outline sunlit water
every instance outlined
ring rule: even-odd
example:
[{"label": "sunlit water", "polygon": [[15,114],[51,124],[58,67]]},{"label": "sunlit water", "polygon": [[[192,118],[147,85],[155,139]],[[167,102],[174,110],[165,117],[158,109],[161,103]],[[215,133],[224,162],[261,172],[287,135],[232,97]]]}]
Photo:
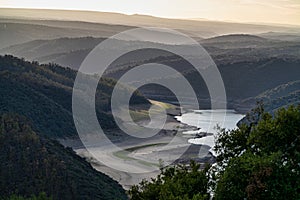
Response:
[{"label": "sunlit water", "polygon": [[[198,127],[201,130],[198,130],[194,131],[194,130],[183,132],[183,134],[195,134],[199,132],[204,132],[213,133],[214,135],[209,136],[201,138],[189,139],[189,143],[196,144],[207,145],[211,147],[213,147],[215,143],[215,138],[214,136],[219,133],[218,132],[216,128],[218,126],[222,128],[231,129],[237,128],[236,123],[244,117],[244,115],[240,114],[233,110],[193,110],[195,111],[188,112],[184,114],[181,116],[176,116],[175,118],[179,121],[185,124]],[[214,154],[215,155],[211,148],[210,152]]]}]

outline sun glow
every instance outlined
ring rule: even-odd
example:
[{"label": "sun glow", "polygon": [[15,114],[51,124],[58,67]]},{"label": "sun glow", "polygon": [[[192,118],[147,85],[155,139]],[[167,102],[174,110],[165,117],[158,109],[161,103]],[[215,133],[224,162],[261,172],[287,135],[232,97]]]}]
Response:
[{"label": "sun glow", "polygon": [[79,10],[86,10],[110,12],[115,12],[127,14],[141,14],[172,18],[186,18],[199,19],[201,18],[213,20],[244,22],[293,24],[300,25],[300,1],[296,0],[187,0],[174,0],[170,1],[166,0],[153,0],[149,1],[137,0],[84,0],[86,1],[80,0],[65,1],[57,0],[46,1],[36,0],[0,0],[0,7],[21,8],[35,8],[56,9]]}]

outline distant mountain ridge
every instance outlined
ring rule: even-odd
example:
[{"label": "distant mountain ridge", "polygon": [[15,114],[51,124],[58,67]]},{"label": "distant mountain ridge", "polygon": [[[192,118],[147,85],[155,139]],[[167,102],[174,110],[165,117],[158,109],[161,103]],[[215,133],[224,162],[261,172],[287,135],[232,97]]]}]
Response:
[{"label": "distant mountain ridge", "polygon": [[58,26],[58,27],[54,26],[50,26],[46,24],[41,23],[33,24],[29,23],[26,21],[22,23],[18,23],[10,20],[7,23],[7,20],[0,19],[0,36],[1,38],[0,43],[0,47],[3,48],[13,45],[31,41],[34,40],[51,39],[55,39],[65,37],[86,37],[90,36],[97,37],[109,37],[122,31],[127,30],[134,27],[116,25],[98,24],[98,28],[93,28],[89,29],[85,28],[81,28],[81,24],[85,23],[79,23],[79,26],[69,27]]},{"label": "distant mountain ridge", "polygon": [[60,55],[61,54],[73,52],[77,50],[93,49],[95,46],[105,39],[105,38],[82,37],[78,38],[71,38],[66,37],[50,40],[35,40],[21,44],[15,45],[5,48],[1,49],[0,51],[5,52],[8,54],[12,54],[19,57],[23,57],[27,59],[39,61],[41,60],[39,58],[51,55],[56,54]]},{"label": "distant mountain ridge", "polygon": [[[202,44],[211,55],[218,67],[223,78],[228,96],[228,101],[230,106],[238,104],[239,101],[256,96],[265,91],[288,82],[298,80],[300,75],[299,65],[300,47],[300,43],[283,41],[272,40],[256,36],[244,34],[229,35],[219,36],[215,38],[205,40]],[[82,61],[90,51],[90,49],[104,38],[97,38],[87,37],[85,38],[65,38],[50,40],[34,41],[4,49],[10,53],[31,60],[37,59],[33,56],[38,55],[42,56],[36,60],[43,62],[53,62],[61,64],[65,66],[79,67]],[[106,71],[105,76],[118,79],[123,73],[137,65],[144,64],[148,62],[160,63],[175,67],[175,69],[184,74],[196,85],[197,93],[201,94],[201,98],[207,99],[206,90],[202,81],[201,77],[195,76],[194,71],[188,71],[187,63],[181,58],[176,57],[160,52],[156,53],[144,51],[142,55],[138,54],[127,58],[119,63],[114,63],[112,70]],[[153,93],[155,88],[142,88],[142,92],[150,98],[154,98]],[[132,42],[128,43],[125,41],[116,41],[119,49],[124,48]],[[170,95],[157,88],[160,97]],[[176,82],[176,78],[175,74],[171,74],[166,77]],[[252,104],[246,100],[248,110]],[[58,51],[59,48],[63,53],[50,54]],[[80,49],[81,45],[87,49]],[[49,55],[44,56],[48,51]]]},{"label": "distant mountain ridge", "polygon": [[202,40],[201,42],[204,43],[224,42],[248,42],[250,43],[254,41],[258,41],[263,42],[267,41],[267,39],[254,35],[246,34],[231,34],[227,35],[223,35],[210,38]]},{"label": "distant mountain ridge", "polygon": [[236,23],[213,21],[201,21],[181,19],[170,19],[144,15],[127,15],[118,13],[83,11],[50,10],[42,9],[16,9],[0,8],[0,18],[15,18],[31,20],[34,19],[60,20],[73,21],[83,21],[101,23],[134,26],[143,26],[160,27],[181,30],[185,33],[187,33],[196,37],[210,37],[224,34],[241,33],[259,33],[271,31],[281,31],[298,30],[300,28],[279,26],[264,25],[248,24]]},{"label": "distant mountain ridge", "polygon": [[291,32],[293,33],[277,32],[268,32],[264,33],[258,34],[258,36],[266,38],[278,40],[287,41],[299,42],[300,40],[300,35],[299,33],[295,33]]},{"label": "distant mountain ridge", "polygon": [[[215,62],[238,62],[247,60],[251,61],[264,58],[276,57],[285,58],[292,57],[296,58],[300,56],[300,42],[282,41],[263,38],[254,35],[242,34],[235,34],[231,35],[224,35],[208,39],[201,40],[200,43],[211,55],[214,58]],[[0,54],[11,54],[19,57],[23,57],[28,60],[35,60],[44,63],[54,62],[64,66],[70,67],[74,69],[78,69],[82,61],[93,48],[106,38],[83,37],[78,38],[62,38],[46,40],[36,40],[0,49]],[[131,62],[142,61],[141,59],[148,60],[146,59],[156,58],[150,54],[143,54],[143,56],[129,58],[121,63],[124,64]],[[115,41],[118,48],[110,50],[115,51],[121,48],[126,50],[126,46],[133,44],[139,44],[139,41]],[[162,46],[168,44],[161,44]]]}]

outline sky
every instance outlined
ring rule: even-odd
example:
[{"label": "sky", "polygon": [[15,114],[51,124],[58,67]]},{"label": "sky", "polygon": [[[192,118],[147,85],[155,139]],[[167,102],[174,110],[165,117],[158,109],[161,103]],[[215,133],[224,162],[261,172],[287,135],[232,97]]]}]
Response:
[{"label": "sky", "polygon": [[0,0],[0,7],[17,8],[38,8],[55,9],[78,10],[86,10],[110,12],[115,12],[127,14],[142,14],[160,17],[175,18],[184,18],[217,20],[222,21],[266,23],[287,24],[291,24],[300,25],[300,0],[170,0],[90,0]]}]

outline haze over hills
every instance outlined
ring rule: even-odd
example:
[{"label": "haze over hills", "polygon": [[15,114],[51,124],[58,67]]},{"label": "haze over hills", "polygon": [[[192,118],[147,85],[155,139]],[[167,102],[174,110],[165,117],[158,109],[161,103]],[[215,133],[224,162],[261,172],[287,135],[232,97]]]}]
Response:
[{"label": "haze over hills", "polygon": [[[90,51],[97,45],[105,39],[103,38],[82,37],[80,38],[67,38],[63,37],[58,39],[48,40],[35,40],[28,42],[12,46],[2,49],[2,53],[12,54],[19,57],[22,57],[29,60],[35,60],[44,63],[53,62],[50,60],[43,60],[43,58],[48,57],[54,57],[51,55],[56,55],[59,57],[63,56],[63,54],[68,54],[80,50],[84,50],[88,49]],[[61,63],[53,61],[54,63],[61,64]],[[82,62],[78,62],[79,65]],[[68,66],[71,67],[73,66]]]},{"label": "haze over hills", "polygon": [[[225,83],[229,85],[227,89],[231,101],[238,97],[240,99],[253,97],[273,87],[295,79],[288,80],[288,76],[294,77],[294,66],[298,64],[300,44],[299,42],[300,30],[298,26],[277,26],[233,23],[216,21],[169,19],[143,15],[127,15],[116,13],[81,11],[47,10],[31,9],[14,9],[0,8],[0,24],[1,46],[0,51],[1,55],[8,54],[43,63],[56,63],[77,70],[85,57],[94,47],[106,38],[119,32],[140,26],[157,26],[173,28],[188,34],[201,43],[217,64],[224,77]],[[117,78],[127,70],[139,64],[146,63],[150,60],[174,65],[179,72],[186,73],[188,77],[192,72],[188,71],[182,59],[172,57],[166,53],[152,53],[144,51],[143,56],[137,55],[132,55],[115,63],[112,71],[108,71],[106,75],[112,78]],[[235,84],[247,85],[252,85],[246,81],[253,78],[238,79],[243,75],[237,76],[236,80],[231,80],[232,74],[242,73],[257,76],[258,82],[264,78],[260,74],[264,74],[266,69],[271,70],[273,66],[279,67],[283,65],[293,67],[291,73],[286,69],[278,69],[286,78],[280,82],[273,81],[273,85],[256,87],[256,92],[249,93],[255,89],[247,89],[247,94],[242,90],[246,89],[241,87],[233,90]],[[132,41],[116,41],[116,51],[129,45]],[[176,78],[176,74],[169,74],[170,79]],[[164,46],[173,44],[160,44]],[[138,38],[132,38],[132,40],[138,40]]]},{"label": "haze over hills", "polygon": [[295,33],[291,33],[277,32],[265,32],[267,33],[263,33],[259,34],[259,36],[267,38],[276,40],[289,41],[295,42],[300,41],[300,37],[299,34]]},{"label": "haze over hills", "polygon": [[[245,34],[230,34],[201,40],[200,42],[210,54],[216,63],[221,73],[227,92],[229,106],[238,109],[245,106],[244,111],[252,107],[256,101],[255,97],[263,92],[279,85],[298,80],[300,76],[298,68],[299,64],[300,48],[300,42],[285,41],[265,38],[260,36]],[[12,54],[19,57],[23,57],[29,60],[36,60],[42,63],[47,63],[51,62],[70,67],[76,70],[89,52],[100,42],[106,38],[81,37],[83,38],[62,38],[50,40],[36,40],[22,44],[16,45],[6,48],[0,50],[0,54]],[[153,62],[165,64],[172,66],[181,73],[184,73],[196,86],[197,93],[202,102],[204,107],[210,102],[201,100],[210,98],[205,94],[206,89],[200,76],[195,76],[194,71],[189,69],[188,65],[180,58],[161,51],[146,51],[140,52],[143,56],[139,54],[129,54],[115,62],[106,72],[107,77],[118,79],[123,74],[130,69],[138,65]],[[174,101],[171,96],[158,88],[145,87],[140,90],[150,98],[158,98],[157,100],[164,96],[164,100]],[[145,45],[144,43],[136,41],[122,41],[116,40],[115,44],[119,47],[111,50],[117,52],[124,47],[125,51],[130,45],[136,44]],[[170,74],[165,77],[176,82],[177,74]],[[248,98],[252,98],[252,101],[243,101],[243,103],[237,103]],[[159,77],[151,77],[156,80]],[[168,44],[159,44],[163,46]],[[278,73],[281,76],[277,77]]]},{"label": "haze over hills", "polygon": [[[0,1],[1,6],[58,8],[67,9],[116,10],[126,13],[153,13],[158,16],[203,16],[224,21],[217,21],[198,18],[185,19],[165,18],[139,14],[126,14],[107,12],[68,10],[0,8],[0,200],[46,200],[30,196],[44,194],[51,199],[151,200],[230,199],[300,199],[300,126],[300,25],[292,16],[299,17],[300,4],[292,0],[271,0],[267,2],[253,0],[203,1],[184,1],[118,2],[52,1]],[[226,21],[227,19],[293,23],[299,25],[256,23],[241,23]],[[79,70],[84,60],[87,68]],[[171,34],[167,29],[175,30]],[[292,106],[287,110],[280,110]]]},{"label": "haze over hills", "polygon": [[[0,92],[0,114],[15,113],[22,114],[32,122],[32,128],[25,137],[38,138],[36,143],[31,143],[39,152],[41,144],[47,147],[48,152],[56,151],[64,156],[54,155],[56,163],[67,162],[67,166],[74,164],[74,168],[69,167],[66,174],[80,171],[74,179],[87,180],[80,176],[86,174],[81,166],[88,166],[85,162],[51,140],[56,139],[75,148],[80,155],[85,156],[99,170],[107,170],[102,164],[95,161],[81,147],[81,142],[78,138],[72,114],[72,90],[77,71],[85,57],[102,41],[118,33],[141,26],[152,26],[176,29],[188,35],[201,44],[216,64],[225,86],[227,101],[227,108],[236,110],[240,114],[245,114],[254,107],[257,101],[264,101],[266,111],[273,113],[279,108],[299,103],[300,59],[300,28],[296,26],[262,25],[200,20],[167,19],[142,15],[128,15],[113,13],[76,11],[19,9],[0,9],[0,81],[2,88]],[[160,50],[176,48],[185,51],[190,59],[199,59],[198,55],[194,54],[196,46],[173,42],[178,41],[175,34],[169,34],[163,31],[142,31],[143,36],[161,38],[159,42],[140,41],[140,37],[128,35],[127,40],[113,39],[113,44],[105,49],[112,54],[123,52],[135,45],[142,48],[119,57],[107,68],[99,62],[99,68],[106,69],[103,79],[99,82],[95,97],[96,116],[103,129],[109,130],[106,135],[118,145],[127,149],[134,159],[123,152],[105,152],[104,157],[120,159],[125,165],[129,161],[138,163],[136,169],[157,168],[158,164],[152,158],[158,142],[167,141],[174,135],[174,130],[183,125],[174,120],[174,115],[180,115],[180,108],[166,103],[179,104],[176,96],[170,91],[155,84],[144,85],[132,94],[130,115],[137,118],[142,125],[150,117],[144,107],[148,108],[152,105],[159,105],[168,111],[166,127],[148,141],[148,138],[139,140],[127,136],[118,128],[112,115],[110,98],[115,85],[124,74],[137,66],[150,63],[163,64],[171,67],[175,70],[166,74],[154,72],[147,73],[147,77],[141,80],[138,75],[131,77],[130,83],[139,84],[148,81],[164,81],[179,89],[178,96],[184,97],[187,103],[191,100],[185,86],[180,84],[181,75],[189,81],[194,90],[201,109],[211,109],[211,101],[218,101],[218,99],[211,99],[204,79],[193,66],[182,57],[168,51]],[[138,179],[130,175],[113,172],[109,168],[108,173],[127,187]],[[88,168],[88,176],[93,176],[91,188],[97,190],[101,187],[95,183],[100,175]],[[14,138],[6,134],[5,139],[16,143],[23,139],[23,131]],[[103,188],[108,190],[109,197],[114,183],[104,177],[107,185],[103,184]],[[166,158],[179,147],[175,145],[171,149],[164,151]],[[214,162],[213,155],[209,154],[200,161]],[[125,85],[121,89],[124,96],[133,90]],[[122,200],[124,196],[123,191],[116,185],[116,192]],[[140,162],[135,156],[141,154],[150,156]],[[79,119],[87,128],[89,119]],[[48,154],[34,154],[34,156],[49,158]],[[25,145],[14,153],[26,152]],[[146,151],[140,150],[140,142],[147,147]],[[82,84],[81,90],[90,90],[89,86]],[[123,96],[119,96],[119,106],[123,106]],[[210,69],[203,61],[202,71]],[[183,136],[181,140],[187,143],[188,137]],[[189,159],[184,155],[181,160],[185,162]],[[6,120],[18,121],[18,117]],[[202,145],[208,152],[209,146]],[[158,48],[146,48],[153,45]],[[61,165],[55,165],[60,171]],[[72,146],[74,141],[79,146]],[[88,192],[88,189],[77,195]],[[23,159],[27,161],[27,153]],[[12,146],[5,146],[6,150]],[[20,173],[17,169],[13,173]],[[73,185],[68,182],[72,190]]]},{"label": "haze over hills", "polygon": [[[20,20],[23,22],[12,20],[6,20],[0,19],[0,38],[1,36],[0,44],[1,48],[7,47],[13,45],[31,41],[33,40],[50,39],[56,39],[64,37],[84,37],[88,36],[99,37],[109,37],[120,32],[134,27],[113,25],[97,24],[97,29],[92,25],[88,29],[82,28],[82,24],[86,24],[90,25],[90,23],[73,22],[77,25],[76,26],[64,27],[61,24],[57,26],[51,26],[46,24],[40,23],[35,24],[30,21],[26,21]],[[67,24],[69,22],[64,22]]]},{"label": "haze over hills", "polygon": [[[200,40],[200,42],[216,61],[217,62],[234,62],[257,59],[275,57],[292,57],[296,58],[300,55],[299,50],[300,42],[294,41],[287,41],[271,39],[253,35],[245,34],[231,34]],[[44,63],[54,62],[63,66],[67,66],[76,69],[78,69],[85,56],[98,44],[106,38],[80,37],[82,38],[64,38],[45,40],[36,40],[0,49],[0,54],[10,54],[30,60],[35,60]],[[126,50],[128,46],[135,45],[143,46],[148,44],[143,42],[123,41],[116,41],[116,45],[118,45],[119,49],[110,49],[117,52],[120,48]],[[132,57],[122,61],[123,64],[155,58],[155,55],[150,54],[148,51],[146,55],[144,52],[143,56]],[[156,55],[157,57],[165,55],[161,55]],[[161,44],[162,46],[167,44]]]},{"label": "haze over hills", "polygon": [[[192,20],[170,19],[156,17],[144,15],[128,15],[116,13],[81,11],[50,10],[28,9],[16,9],[0,8],[0,18],[34,19],[47,19],[56,20],[79,21],[96,22],[98,23],[113,24],[135,26],[150,26],[176,29],[195,37],[211,37],[225,34],[240,33],[247,33],[251,34],[256,33],[260,33],[272,31],[277,32],[279,31],[284,32],[300,32],[300,28],[298,27],[278,26],[247,24],[212,21],[198,21]],[[46,23],[41,20],[41,24]]]},{"label": "haze over hills", "polygon": [[[300,76],[298,68],[299,64],[300,48],[300,42],[285,41],[265,38],[260,36],[245,34],[230,34],[201,40],[200,42],[210,54],[216,63],[221,73],[227,92],[229,107],[246,111],[252,107],[256,101],[255,97],[263,92],[279,85],[298,80]],[[70,67],[76,70],[87,55],[96,45],[106,38],[80,37],[82,38],[64,38],[45,40],[36,40],[21,44],[8,47],[0,50],[0,54],[11,54],[19,57],[23,57],[31,61],[35,60],[44,63],[57,63],[61,65]],[[195,76],[194,71],[189,69],[188,65],[180,58],[161,51],[156,52],[143,50],[142,54],[129,54],[115,62],[106,72],[107,77],[118,79],[123,74],[130,69],[138,65],[153,62],[165,64],[172,66],[181,73],[183,73],[197,86],[196,89],[199,98],[205,108],[209,103],[209,97],[204,84],[200,76]],[[153,98],[160,101],[162,97],[166,100],[171,101],[175,100],[167,92],[155,87],[145,87],[140,90],[149,98]],[[109,50],[117,52],[124,48],[126,50],[130,45],[137,44],[141,46],[146,45],[145,43],[136,41],[126,41],[116,40],[115,43],[118,48]],[[170,74],[163,77],[176,82],[177,74]],[[252,101],[243,101],[248,98]],[[151,77],[156,80],[159,77]],[[159,44],[163,46],[168,44]],[[277,77],[278,73],[281,76]]]}]

